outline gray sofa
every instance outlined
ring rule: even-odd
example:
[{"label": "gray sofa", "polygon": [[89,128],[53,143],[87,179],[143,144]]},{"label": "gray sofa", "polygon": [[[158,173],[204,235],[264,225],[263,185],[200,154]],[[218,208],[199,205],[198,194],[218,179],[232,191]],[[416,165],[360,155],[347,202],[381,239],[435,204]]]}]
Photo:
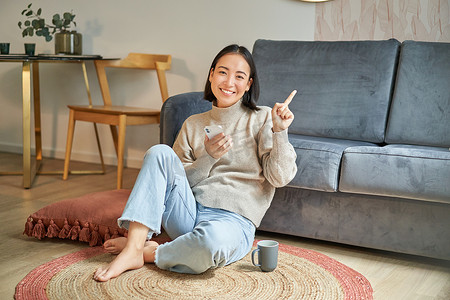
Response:
[{"label": "gray sofa", "polygon": [[[450,260],[450,44],[407,41],[401,43],[394,39],[383,41],[314,42],[257,40],[252,49],[261,85],[260,105],[272,106],[277,101],[283,101],[294,88],[300,91],[289,106],[296,116],[289,130],[289,138],[297,153],[298,172],[288,186],[277,189],[271,206],[264,218],[259,230],[286,234],[372,248]],[[209,110],[212,104],[202,99],[201,91],[173,96],[164,103],[161,118],[161,142],[171,146],[183,122],[189,115]]]}]

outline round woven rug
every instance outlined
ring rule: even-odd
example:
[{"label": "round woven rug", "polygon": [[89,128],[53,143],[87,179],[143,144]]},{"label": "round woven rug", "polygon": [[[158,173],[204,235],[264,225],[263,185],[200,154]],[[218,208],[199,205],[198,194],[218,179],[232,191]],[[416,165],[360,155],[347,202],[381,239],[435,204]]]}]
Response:
[{"label": "round woven rug", "polygon": [[199,275],[179,274],[158,269],[154,264],[148,264],[140,269],[126,272],[120,276],[105,283],[96,282],[92,278],[94,271],[100,266],[111,262],[114,256],[105,253],[101,247],[89,248],[56,259],[33,270],[17,285],[15,299],[115,299],[260,299],[373,299],[373,290],[368,280],[358,272],[331,258],[318,252],[280,244],[278,266],[275,271],[268,273],[261,272],[258,268],[252,265],[250,254],[240,261],[225,267],[211,270]]}]

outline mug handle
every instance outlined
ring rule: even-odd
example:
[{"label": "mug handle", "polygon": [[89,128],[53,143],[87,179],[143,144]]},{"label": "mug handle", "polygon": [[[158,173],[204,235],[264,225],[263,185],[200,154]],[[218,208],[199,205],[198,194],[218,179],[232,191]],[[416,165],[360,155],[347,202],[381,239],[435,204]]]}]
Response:
[{"label": "mug handle", "polygon": [[252,251],[252,255],[251,256],[253,265],[260,267],[261,266],[260,264],[256,264],[254,258],[256,253],[259,252],[260,249],[259,248]]}]

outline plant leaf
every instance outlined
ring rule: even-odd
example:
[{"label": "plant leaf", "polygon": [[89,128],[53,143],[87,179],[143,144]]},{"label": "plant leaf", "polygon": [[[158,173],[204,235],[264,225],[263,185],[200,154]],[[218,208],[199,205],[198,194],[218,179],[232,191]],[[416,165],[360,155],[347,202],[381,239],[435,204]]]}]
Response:
[{"label": "plant leaf", "polygon": [[71,21],[72,19],[72,14],[71,14],[67,12],[66,11],[63,15],[63,18],[66,20]]},{"label": "plant leaf", "polygon": [[27,28],[23,30],[22,33],[22,37],[26,37],[28,34],[28,29]]},{"label": "plant leaf", "polygon": [[26,9],[22,11],[21,14],[21,15],[25,15],[23,14],[28,10]]},{"label": "plant leaf", "polygon": [[37,12],[37,15],[40,16],[42,11],[42,10],[40,7]]},{"label": "plant leaf", "polygon": [[26,20],[24,24],[26,26],[30,26],[31,22],[28,20]]},{"label": "plant leaf", "polygon": [[48,42],[52,40],[52,36],[48,35],[46,36],[45,37],[46,41]]},{"label": "plant leaf", "polygon": [[31,10],[27,12],[26,15],[27,16],[29,16],[33,14],[33,11]]},{"label": "plant leaf", "polygon": [[20,20],[18,23],[18,26],[21,30],[22,23]]}]

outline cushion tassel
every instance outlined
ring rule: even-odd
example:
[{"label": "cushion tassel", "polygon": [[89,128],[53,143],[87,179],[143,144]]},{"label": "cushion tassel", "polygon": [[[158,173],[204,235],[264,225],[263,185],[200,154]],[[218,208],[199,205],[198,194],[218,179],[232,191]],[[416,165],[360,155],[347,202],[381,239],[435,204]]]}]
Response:
[{"label": "cushion tassel", "polygon": [[65,218],[63,227],[60,232],[58,236],[59,238],[63,238],[63,239],[68,237],[71,229],[70,225],[68,223],[67,218]]},{"label": "cushion tassel", "polygon": [[73,240],[77,240],[81,229],[79,225],[79,221],[77,220],[76,220],[69,233],[68,238],[71,238]]},{"label": "cushion tassel", "polygon": [[111,239],[114,239],[120,237],[119,233],[117,229],[115,229],[113,235],[112,234]]},{"label": "cushion tassel", "polygon": [[35,226],[34,226],[32,235],[40,240],[45,237],[46,233],[45,227],[42,221],[43,220],[39,220]]},{"label": "cushion tassel", "polygon": [[89,224],[88,222],[84,222],[83,229],[82,228],[79,234],[79,240],[83,242],[90,242],[91,238],[91,235],[89,229]]},{"label": "cushion tassel", "polygon": [[101,246],[102,244],[102,239],[100,234],[98,230],[99,230],[99,228],[97,224],[94,229],[94,230],[91,235],[91,239],[89,243],[89,244],[91,247],[96,246]]},{"label": "cushion tassel", "polygon": [[111,239],[110,231],[109,228],[106,228],[105,234],[104,236],[104,240],[105,242],[110,239]]},{"label": "cushion tassel", "polygon": [[60,228],[55,224],[53,219],[51,219],[50,224],[48,227],[48,228],[46,236],[50,238],[57,237],[59,237],[58,236],[60,232]]},{"label": "cushion tassel", "polygon": [[33,230],[34,225],[31,217],[28,217],[23,234],[25,234],[30,237],[32,236]]}]

